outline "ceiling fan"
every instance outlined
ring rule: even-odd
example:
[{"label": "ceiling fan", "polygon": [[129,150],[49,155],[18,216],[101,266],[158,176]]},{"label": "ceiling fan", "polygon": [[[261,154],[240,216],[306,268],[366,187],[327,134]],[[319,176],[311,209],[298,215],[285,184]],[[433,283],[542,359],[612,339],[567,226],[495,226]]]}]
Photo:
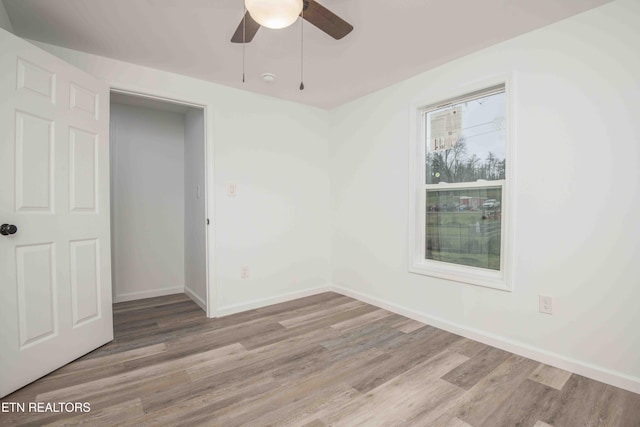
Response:
[{"label": "ceiling fan", "polygon": [[[304,19],[335,39],[341,39],[353,30],[353,26],[314,0],[303,0],[303,8],[300,14]],[[244,16],[231,39],[232,43],[247,43],[251,42],[261,26],[251,15],[248,10]]]}]

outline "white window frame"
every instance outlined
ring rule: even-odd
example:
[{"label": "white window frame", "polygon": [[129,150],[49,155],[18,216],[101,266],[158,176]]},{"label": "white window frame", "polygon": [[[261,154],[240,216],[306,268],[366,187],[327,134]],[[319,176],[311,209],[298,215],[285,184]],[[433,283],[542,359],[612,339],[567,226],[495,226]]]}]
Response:
[{"label": "white window frame", "polygon": [[[513,171],[515,167],[514,143],[513,75],[502,75],[459,88],[441,92],[411,107],[410,127],[409,206],[408,238],[409,272],[457,282],[508,291],[512,289],[513,242],[514,192],[515,183]],[[425,115],[436,108],[462,101],[473,94],[489,90],[504,84],[505,102],[505,150],[506,168],[504,180],[465,183],[425,184],[426,168],[426,142]],[[467,188],[486,188],[489,187],[502,187],[502,209],[500,267],[499,271],[425,259],[426,219],[426,190],[451,190]]]}]

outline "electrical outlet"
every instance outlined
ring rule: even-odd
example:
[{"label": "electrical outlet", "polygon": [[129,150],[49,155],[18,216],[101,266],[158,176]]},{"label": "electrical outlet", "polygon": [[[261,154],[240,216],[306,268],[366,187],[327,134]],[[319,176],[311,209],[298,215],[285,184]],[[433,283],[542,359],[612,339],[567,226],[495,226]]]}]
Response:
[{"label": "electrical outlet", "polygon": [[247,266],[241,266],[241,268],[240,277],[243,279],[249,278],[249,267]]},{"label": "electrical outlet", "polygon": [[539,312],[551,315],[553,314],[552,301],[552,297],[548,296],[544,296],[540,295],[539,298]]},{"label": "electrical outlet", "polygon": [[232,182],[229,182],[227,185],[227,196],[230,197],[235,197],[237,194],[237,184]]}]

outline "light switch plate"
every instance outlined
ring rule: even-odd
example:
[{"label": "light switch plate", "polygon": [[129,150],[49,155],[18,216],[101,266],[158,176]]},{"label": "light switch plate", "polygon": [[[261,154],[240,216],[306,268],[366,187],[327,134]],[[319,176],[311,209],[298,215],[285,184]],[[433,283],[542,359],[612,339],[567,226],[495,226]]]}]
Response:
[{"label": "light switch plate", "polygon": [[227,196],[231,197],[235,197],[237,194],[237,187],[236,183],[228,183],[227,186]]}]

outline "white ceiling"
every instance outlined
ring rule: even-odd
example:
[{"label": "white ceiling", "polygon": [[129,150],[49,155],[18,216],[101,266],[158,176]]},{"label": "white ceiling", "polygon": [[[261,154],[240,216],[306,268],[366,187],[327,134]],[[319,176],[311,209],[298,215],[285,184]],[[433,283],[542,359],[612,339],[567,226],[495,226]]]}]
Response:
[{"label": "white ceiling", "polygon": [[[341,40],[336,41],[305,21],[304,30],[304,91],[300,91],[300,19],[291,27],[280,30],[260,29],[252,43],[246,46],[246,82],[242,83],[242,44],[231,44],[230,39],[243,15],[243,0],[3,0],[15,33],[21,37],[186,75],[255,92],[329,109],[467,54],[611,1],[607,0],[317,0],[353,25],[354,31]],[[269,85],[263,82],[259,76],[266,72],[276,74],[277,82]]]}]

